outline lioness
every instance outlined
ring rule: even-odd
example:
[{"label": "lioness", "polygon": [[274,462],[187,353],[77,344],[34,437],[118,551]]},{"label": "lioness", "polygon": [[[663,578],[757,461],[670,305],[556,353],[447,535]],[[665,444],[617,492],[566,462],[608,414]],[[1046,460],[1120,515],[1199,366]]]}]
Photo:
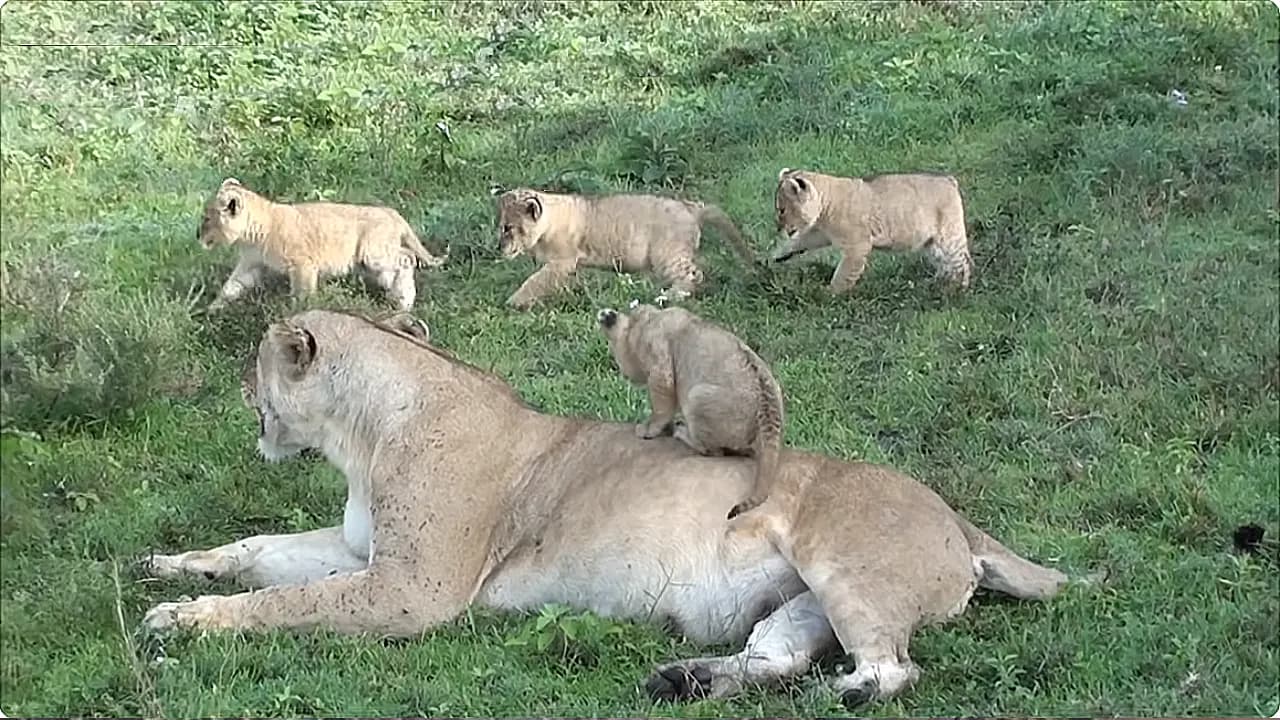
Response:
[{"label": "lioness", "polygon": [[196,238],[207,250],[218,245],[239,245],[240,260],[209,309],[215,311],[242,296],[245,291],[259,284],[269,269],[287,275],[293,295],[300,296],[314,292],[321,277],[346,275],[354,268],[360,268],[368,279],[385,290],[402,311],[411,308],[416,296],[414,272],[417,261],[430,268],[442,266],[448,259],[448,250],[439,258],[426,250],[404,218],[392,208],[321,202],[286,204],[273,202],[250,190],[234,178],[226,178],[206,205]]},{"label": "lioness", "polygon": [[729,511],[729,519],[758,506],[768,496],[781,452],[784,403],[781,389],[766,362],[732,332],[681,307],[661,308],[635,302],[627,314],[606,307],[597,313],[597,322],[606,336],[612,357],[625,378],[648,389],[651,410],[647,421],[636,426],[638,436],[650,440],[668,431],[678,410],[685,421],[675,426],[673,436],[703,455],[750,454],[757,459],[752,494]]},{"label": "lioness", "polygon": [[747,643],[739,654],[681,661],[658,667],[646,687],[655,698],[720,697],[806,671],[815,656],[839,645],[857,664],[833,683],[849,706],[896,694],[919,677],[907,646],[917,626],[958,615],[979,585],[1026,599],[1049,599],[1065,584],[1065,575],[1023,559],[962,518],[926,486],[890,468],[784,449],[779,469],[789,486],[805,488],[782,515],[771,501],[729,523],[751,520],[740,532],[727,532],[723,510],[750,494],[754,474],[748,458],[700,456],[672,437],[643,441],[625,424],[543,414],[528,406],[505,382],[404,332],[352,315],[314,309],[270,325],[245,373],[245,395],[260,419],[257,447],[266,459],[281,460],[316,447],[347,477],[348,493],[342,525],[300,533],[255,536],[208,550],[151,558],[143,565],[158,577],[228,578],[259,590],[155,605],[143,621],[151,629],[251,630],[325,628],[344,633],[415,634],[457,618],[469,604],[524,612],[558,602],[609,617],[668,619],[696,643]]},{"label": "lioness", "polygon": [[527,279],[507,301],[510,306],[523,310],[566,285],[580,267],[612,268],[622,272],[652,271],[671,286],[663,292],[676,298],[690,296],[705,279],[697,260],[703,222],[715,226],[749,265],[757,259],[729,217],[716,206],[656,196],[636,194],[593,196],[547,193],[521,188],[499,194],[497,204],[500,254],[507,260],[529,252],[542,267]]},{"label": "lioness", "polygon": [[917,173],[889,174],[865,178],[849,178],[786,168],[780,172],[775,193],[776,226],[787,237],[772,253],[773,262],[781,262],[805,252],[835,244],[843,254],[828,287],[833,294],[847,293],[857,284],[872,248],[911,251],[923,250],[935,268],[935,277],[945,277],[963,289],[969,287],[972,265],[966,231],[963,204],[956,179],[948,175]]}]

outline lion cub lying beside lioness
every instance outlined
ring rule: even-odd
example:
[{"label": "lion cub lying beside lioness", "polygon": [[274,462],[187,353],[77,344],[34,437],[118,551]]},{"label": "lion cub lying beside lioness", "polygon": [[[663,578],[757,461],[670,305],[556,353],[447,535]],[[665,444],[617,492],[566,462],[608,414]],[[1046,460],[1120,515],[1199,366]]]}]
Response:
[{"label": "lion cub lying beside lioness", "polygon": [[594,196],[548,193],[520,187],[503,193],[497,199],[499,250],[507,260],[528,252],[541,266],[507,301],[510,306],[523,310],[564,287],[580,267],[610,268],[623,272],[652,271],[670,286],[663,293],[681,298],[693,294],[705,278],[697,260],[703,223],[711,224],[727,237],[740,256],[750,265],[756,257],[732,221],[717,206],[657,196],[637,194]]},{"label": "lion cub lying beside lioness", "polygon": [[756,461],[753,493],[729,512],[729,519],[758,506],[767,498],[776,470],[782,445],[783,395],[769,367],[753,350],[731,332],[678,306],[665,309],[634,303],[627,315],[608,308],[598,311],[597,320],[607,338],[610,352],[622,374],[634,383],[647,386],[651,407],[649,419],[636,427],[639,435],[649,440],[664,433],[679,410],[685,423],[676,427],[672,435],[702,455],[753,454]]},{"label": "lion cub lying beside lioness", "polygon": [[294,297],[313,293],[321,277],[341,276],[358,267],[371,282],[384,289],[401,310],[411,309],[416,296],[414,270],[419,262],[431,269],[445,264],[449,252],[437,257],[425,249],[410,226],[398,212],[388,207],[319,202],[292,204],[276,203],[250,190],[234,178],[226,178],[206,205],[196,239],[207,249],[220,245],[239,246],[240,260],[209,309],[217,310],[242,296],[245,291],[259,284],[269,270],[287,275]]},{"label": "lion cub lying beside lioness", "polygon": [[772,255],[773,262],[781,262],[805,252],[835,244],[843,255],[828,287],[834,295],[850,291],[859,281],[872,248],[907,251],[923,251],[935,268],[935,277],[944,277],[964,289],[969,286],[972,268],[963,204],[956,179],[949,175],[921,173],[886,174],[867,178],[850,178],[785,168],[779,174],[775,195],[777,229],[787,237]]}]

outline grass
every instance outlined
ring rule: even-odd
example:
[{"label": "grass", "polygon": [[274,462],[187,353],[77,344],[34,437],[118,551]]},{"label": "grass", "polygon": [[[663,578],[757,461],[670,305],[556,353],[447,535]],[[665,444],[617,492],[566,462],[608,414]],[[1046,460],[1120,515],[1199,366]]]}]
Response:
[{"label": "grass", "polygon": [[[689,306],[734,328],[772,363],[789,397],[789,444],[891,464],[921,477],[961,511],[1023,553],[1071,570],[1106,568],[1108,585],[1034,606],[981,596],[959,621],[919,633],[912,654],[926,672],[914,692],[868,710],[883,715],[1271,715],[1280,701],[1280,318],[1276,14],[1268,3],[460,3],[13,3],[0,12],[3,305],[0,704],[8,715],[830,715],[841,711],[816,676],[723,701],[653,706],[637,685],[657,662],[703,652],[650,626],[549,613],[550,620],[478,613],[408,642],[389,644],[328,634],[135,638],[132,630],[151,603],[205,590],[195,585],[138,582],[126,565],[143,553],[213,546],[251,533],[296,531],[336,522],[342,480],[320,461],[268,466],[254,455],[252,416],[238,404],[238,364],[267,321],[291,309],[278,287],[213,319],[192,315],[190,298],[207,303],[235,260],[197,247],[193,236],[202,202],[226,175],[285,201],[323,198],[392,204],[436,247],[454,248],[446,269],[421,274],[418,308],[437,342],[498,373],[545,411],[635,421],[647,401],[618,377],[592,324],[595,308],[655,294],[651,281],[595,271],[543,309],[516,315],[501,304],[532,268],[528,261],[498,264],[490,185],[663,191],[720,203],[764,253],[773,243],[772,190],[779,167],[812,167],[849,175],[911,168],[955,172],[965,194],[977,269],[972,293],[949,298],[917,257],[877,254],[852,297],[827,297],[831,256],[749,277],[711,231],[705,244],[712,286]],[[380,297],[343,282],[327,284],[312,305],[379,308]],[[1253,522],[1267,531],[1260,553],[1233,552],[1232,530]]]}]

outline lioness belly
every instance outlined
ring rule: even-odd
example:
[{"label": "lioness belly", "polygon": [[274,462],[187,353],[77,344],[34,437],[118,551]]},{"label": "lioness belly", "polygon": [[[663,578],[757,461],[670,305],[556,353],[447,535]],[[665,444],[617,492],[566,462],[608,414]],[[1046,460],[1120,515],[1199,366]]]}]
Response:
[{"label": "lioness belly", "polygon": [[[750,459],[699,458],[672,437],[646,441],[635,439],[630,426],[607,427],[605,445],[616,443],[609,455],[612,462],[570,489],[555,515],[542,532],[522,543],[487,581],[476,601],[496,609],[531,610],[547,603],[560,603],[608,617],[673,622],[691,641],[708,643],[742,640],[757,620],[805,588],[795,571],[764,538],[728,538],[725,533],[727,511],[749,494],[752,480]],[[651,443],[644,455],[630,457],[638,443]]]}]

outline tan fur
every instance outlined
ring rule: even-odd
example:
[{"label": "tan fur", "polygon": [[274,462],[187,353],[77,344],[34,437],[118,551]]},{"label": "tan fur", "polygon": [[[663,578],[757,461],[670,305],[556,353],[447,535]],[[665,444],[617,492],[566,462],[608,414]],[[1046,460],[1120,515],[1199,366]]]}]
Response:
[{"label": "tan fur", "polygon": [[547,193],[517,188],[497,196],[499,251],[507,260],[528,252],[541,266],[507,301],[510,306],[524,310],[567,285],[580,267],[610,268],[620,272],[652,272],[670,287],[663,292],[680,298],[693,294],[705,278],[697,258],[702,224],[711,224],[727,237],[740,256],[750,265],[756,258],[732,221],[718,207],[697,202],[637,194],[593,196]]},{"label": "tan fur", "polygon": [[787,236],[771,256],[778,263],[802,253],[835,244],[843,255],[828,287],[834,295],[848,292],[857,284],[872,248],[905,251],[924,251],[937,274],[964,288],[969,287],[972,268],[962,199],[954,176],[917,173],[889,174],[866,178],[849,178],[784,168],[780,173],[775,195],[777,229]]},{"label": "tan fur", "polygon": [[637,435],[649,440],[665,433],[679,412],[684,422],[675,426],[674,436],[702,455],[751,454],[757,459],[752,494],[729,511],[729,519],[760,505],[769,494],[782,445],[784,402],[781,389],[766,363],[752,349],[730,331],[681,307],[662,309],[638,303],[626,314],[607,308],[598,312],[596,321],[607,338],[611,354],[624,377],[648,390],[651,412],[647,422],[637,425]]},{"label": "tan fur", "polygon": [[[263,419],[257,442],[263,455],[276,461],[316,448],[346,477],[348,492],[342,525],[298,533],[247,537],[213,549],[147,557],[144,567],[154,576],[233,581],[258,590],[156,605],[143,620],[150,629],[255,630],[326,628],[341,632],[411,636],[456,619],[471,605],[528,612],[556,602],[609,617],[669,621],[694,643],[739,643],[739,653],[678,661],[658,668],[645,685],[656,698],[722,697],[805,673],[815,658],[841,647],[854,658],[854,669],[833,679],[848,705],[901,692],[920,674],[907,653],[915,628],[960,613],[977,585],[1030,598],[1050,598],[1066,581],[1061,573],[1025,561],[966,521],[924,484],[888,468],[784,448],[780,457],[778,483],[765,504],[725,525],[723,512],[753,487],[752,461],[742,457],[702,457],[674,438],[639,439],[628,425],[544,414],[525,405],[506,383],[418,339],[349,314],[313,310],[271,325],[257,348],[251,404]],[[1001,614],[1009,610],[993,604],[982,612]],[[961,667],[973,658],[948,659]]]},{"label": "tan fur", "polygon": [[320,279],[345,275],[355,269],[361,270],[367,279],[384,289],[401,310],[410,309],[416,296],[414,272],[419,263],[432,269],[447,262],[448,250],[439,258],[426,250],[404,218],[392,208],[321,202],[293,204],[276,203],[248,189],[233,178],[227,178],[206,205],[196,238],[205,248],[231,244],[240,248],[240,261],[209,308],[216,311],[262,281],[268,270],[287,275],[294,296],[304,296],[314,291]]}]

